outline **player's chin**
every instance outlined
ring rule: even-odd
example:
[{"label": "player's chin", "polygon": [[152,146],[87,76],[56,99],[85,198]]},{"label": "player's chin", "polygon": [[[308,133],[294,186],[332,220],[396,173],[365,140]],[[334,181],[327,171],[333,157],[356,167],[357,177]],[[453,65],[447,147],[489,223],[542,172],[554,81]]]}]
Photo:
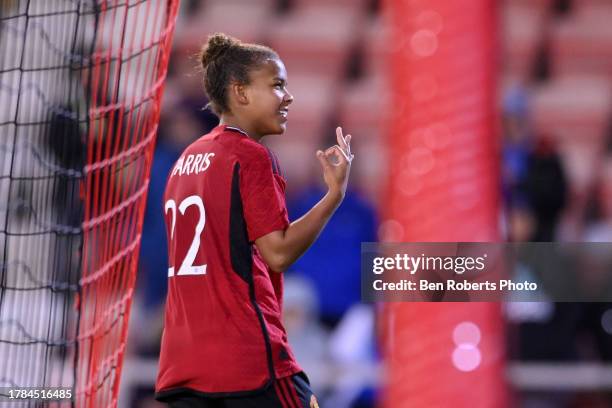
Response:
[{"label": "player's chin", "polygon": [[281,119],[276,121],[271,127],[270,125],[270,130],[269,134],[282,134],[286,131],[287,125],[287,119],[282,117],[281,118]]}]

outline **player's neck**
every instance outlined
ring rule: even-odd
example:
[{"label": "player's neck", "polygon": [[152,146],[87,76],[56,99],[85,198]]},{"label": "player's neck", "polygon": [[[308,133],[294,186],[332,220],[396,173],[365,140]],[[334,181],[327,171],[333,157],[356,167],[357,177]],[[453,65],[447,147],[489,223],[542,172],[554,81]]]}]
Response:
[{"label": "player's neck", "polygon": [[249,137],[259,142],[262,136],[257,134],[254,130],[250,129],[250,126],[237,118],[236,116],[225,114],[221,116],[219,124],[232,127],[237,128],[249,135]]}]

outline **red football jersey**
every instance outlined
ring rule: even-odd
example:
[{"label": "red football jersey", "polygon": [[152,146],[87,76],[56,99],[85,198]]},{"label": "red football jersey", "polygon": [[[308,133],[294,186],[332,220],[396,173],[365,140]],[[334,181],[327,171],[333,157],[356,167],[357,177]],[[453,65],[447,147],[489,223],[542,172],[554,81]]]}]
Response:
[{"label": "red football jersey", "polygon": [[169,250],[168,291],[156,389],[158,399],[185,391],[211,395],[231,395],[260,390],[269,385],[274,378],[281,378],[301,371],[287,342],[286,332],[281,320],[282,296],[282,274],[270,270],[253,244],[256,239],[273,231],[285,229],[289,224],[284,196],[285,184],[275,157],[268,149],[238,129],[220,125],[188,147],[178,160],[169,176],[164,196],[164,207]]}]

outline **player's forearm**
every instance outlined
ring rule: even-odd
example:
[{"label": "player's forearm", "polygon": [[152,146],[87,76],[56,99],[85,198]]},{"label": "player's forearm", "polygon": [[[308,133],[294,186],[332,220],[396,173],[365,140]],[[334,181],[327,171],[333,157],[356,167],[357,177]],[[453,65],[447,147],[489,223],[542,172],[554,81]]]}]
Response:
[{"label": "player's forearm", "polygon": [[343,193],[329,191],[326,195],[304,215],[300,218],[291,223],[289,227],[285,230],[282,248],[282,257],[281,270],[285,270],[299,258],[315,241],[343,199]]}]

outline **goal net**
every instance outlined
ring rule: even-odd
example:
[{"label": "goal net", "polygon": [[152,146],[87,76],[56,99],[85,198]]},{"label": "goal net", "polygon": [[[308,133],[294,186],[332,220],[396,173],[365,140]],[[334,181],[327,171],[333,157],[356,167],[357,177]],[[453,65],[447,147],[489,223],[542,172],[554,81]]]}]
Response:
[{"label": "goal net", "polygon": [[[147,187],[172,36],[179,0],[0,0],[0,388],[63,387],[72,389],[74,407],[103,407],[116,406],[122,362],[125,351],[128,318],[133,293]],[[42,403],[31,400],[28,407]]]}]

